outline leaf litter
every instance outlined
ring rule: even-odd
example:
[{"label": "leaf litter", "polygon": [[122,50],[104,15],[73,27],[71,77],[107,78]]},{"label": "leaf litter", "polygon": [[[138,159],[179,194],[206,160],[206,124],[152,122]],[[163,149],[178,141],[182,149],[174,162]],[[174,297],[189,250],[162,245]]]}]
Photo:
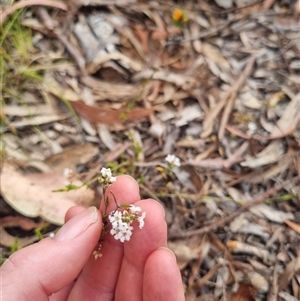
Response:
[{"label": "leaf litter", "polygon": [[[31,30],[30,64],[24,62],[21,68],[12,64],[14,56],[21,57],[16,46],[11,47],[10,57],[6,56],[1,70],[4,86],[2,94],[4,105],[1,114],[4,124],[1,142],[4,160],[1,172],[1,196],[11,206],[10,210],[1,213],[1,248],[8,248],[17,236],[21,237],[20,247],[33,243],[38,238],[28,234],[23,226],[25,216],[36,227],[45,222],[61,226],[67,209],[75,204],[89,205],[93,203],[97,185],[74,192],[52,193],[54,189],[64,186],[63,169],[68,168],[80,174],[82,181],[90,181],[105,166],[110,166],[115,174],[129,173],[139,181],[142,197],[153,197],[163,204],[169,229],[169,246],[177,256],[187,300],[299,300],[299,246],[300,190],[299,186],[300,150],[299,31],[297,1],[167,1],[138,2],[133,0],[115,1],[75,1],[65,4],[48,1],[18,1],[12,7],[2,4],[2,26],[6,26],[17,11],[17,24]],[[181,158],[181,166],[171,174],[166,173],[164,159],[169,153]],[[40,70],[41,81],[32,81],[24,75],[33,76],[33,70]],[[174,8],[185,13],[185,19],[174,20]],[[15,218],[13,227],[19,229],[17,234],[11,230],[6,218]],[[13,187],[17,181],[20,188],[17,192]],[[25,11],[16,10],[29,5]],[[8,74],[15,74],[14,81]]]}]

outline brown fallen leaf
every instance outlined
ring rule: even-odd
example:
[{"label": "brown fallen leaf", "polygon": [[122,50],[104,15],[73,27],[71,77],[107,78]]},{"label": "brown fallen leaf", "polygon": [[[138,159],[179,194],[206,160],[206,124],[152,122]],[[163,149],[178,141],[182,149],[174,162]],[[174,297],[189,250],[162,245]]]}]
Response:
[{"label": "brown fallen leaf", "polygon": [[99,148],[94,145],[90,143],[87,143],[79,145],[74,145],[68,148],[59,153],[49,157],[44,161],[53,171],[58,172],[62,174],[64,169],[68,168],[75,171],[77,165],[86,163],[99,153]]},{"label": "brown fallen leaf", "polygon": [[9,234],[4,228],[5,227],[0,226],[0,244],[3,246],[8,247],[12,247],[17,241],[18,246],[21,248],[29,245],[37,241],[38,239],[39,238],[35,235],[30,237],[22,238],[16,237]]},{"label": "brown fallen leaf", "polygon": [[185,243],[181,241],[177,241],[179,242],[170,242],[168,243],[168,247],[172,250],[176,257],[177,261],[177,263],[180,269],[183,269],[191,260],[196,259],[199,255],[197,251],[191,248]]},{"label": "brown fallen leaf", "polygon": [[[51,223],[58,225],[62,225],[64,222],[64,218],[65,214],[69,208],[76,205],[80,205],[86,207],[91,206],[94,199],[94,191],[85,187],[79,189],[74,191],[64,192],[53,192],[53,190],[61,188],[65,186],[66,178],[60,173],[37,173],[24,175],[13,166],[7,162],[4,162],[1,173],[1,184],[0,191],[5,201],[21,214],[28,217],[35,217],[39,216]],[[77,181],[72,184],[81,185],[81,181]]]},{"label": "brown fallen leaf", "polygon": [[108,108],[99,107],[95,107],[87,105],[81,102],[74,101],[70,103],[72,106],[81,117],[91,122],[96,123],[100,123],[112,125],[118,123],[123,123],[127,121],[134,121],[145,117],[150,115],[153,111],[153,109],[144,109],[146,108],[138,109],[134,109],[130,110],[126,109],[113,110]]},{"label": "brown fallen leaf", "polygon": [[23,216],[6,216],[0,219],[0,225],[3,227],[19,227],[23,229],[28,231],[41,226],[44,222],[35,222],[34,220],[22,217]]},{"label": "brown fallen leaf", "polygon": [[21,238],[16,236],[14,236],[8,233],[5,228],[18,227],[19,227],[27,231],[30,230],[34,229],[43,225],[44,223],[43,221],[39,222],[35,222],[34,220],[30,219],[20,216],[4,216],[6,217],[0,219],[0,244],[3,246],[9,247],[13,246],[17,241],[18,246],[22,248],[33,243],[38,240],[38,237],[35,235],[28,237]]},{"label": "brown fallen leaf", "polygon": [[289,227],[295,231],[300,234],[300,225],[293,222],[289,220],[284,220],[284,221]]},{"label": "brown fallen leaf", "polygon": [[249,283],[241,283],[239,287],[237,292],[233,294],[231,301],[253,301],[255,300],[254,296],[255,292],[255,290],[251,284]]}]

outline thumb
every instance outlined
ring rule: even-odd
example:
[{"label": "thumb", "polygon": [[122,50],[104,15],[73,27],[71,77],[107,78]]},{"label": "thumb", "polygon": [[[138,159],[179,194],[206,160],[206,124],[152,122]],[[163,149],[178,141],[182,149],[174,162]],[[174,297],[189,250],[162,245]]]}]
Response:
[{"label": "thumb", "polygon": [[2,294],[3,300],[17,301],[30,300],[48,300],[50,295],[60,290],[70,283],[75,280],[90,256],[100,237],[102,222],[99,212],[94,206],[83,211],[72,218],[60,229],[54,237],[45,239],[36,244],[29,246],[14,253],[2,266],[0,271]]}]

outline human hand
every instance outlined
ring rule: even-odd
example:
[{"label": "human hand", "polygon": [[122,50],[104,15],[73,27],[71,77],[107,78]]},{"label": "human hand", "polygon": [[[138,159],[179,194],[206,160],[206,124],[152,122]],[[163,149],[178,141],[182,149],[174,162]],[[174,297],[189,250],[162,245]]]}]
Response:
[{"label": "human hand", "polygon": [[[185,301],[180,274],[174,255],[167,248],[167,231],[163,208],[158,202],[150,199],[140,200],[138,186],[135,180],[128,176],[118,176],[117,181],[108,187],[114,194],[119,203],[134,204],[146,212],[145,225],[143,229],[134,229],[133,234],[129,242],[122,243],[109,234],[105,235],[101,252],[103,256],[95,261],[91,255],[99,240],[102,228],[102,218],[98,210],[94,207],[87,209],[80,207],[73,207],[66,213],[66,223],[53,238],[47,238],[35,244],[15,252],[1,267],[1,296],[3,301],[41,301],[45,300],[58,301],[95,301],[121,300],[126,301],[145,301],[149,300],[162,301],[168,300],[177,301]],[[111,197],[107,212],[113,211],[116,207]]]}]

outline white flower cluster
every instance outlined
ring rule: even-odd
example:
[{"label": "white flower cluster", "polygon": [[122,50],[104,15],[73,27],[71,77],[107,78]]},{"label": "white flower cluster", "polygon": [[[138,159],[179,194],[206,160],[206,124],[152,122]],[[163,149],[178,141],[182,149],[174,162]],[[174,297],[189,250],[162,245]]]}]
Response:
[{"label": "white flower cluster", "polygon": [[134,222],[132,221],[136,221],[139,223],[139,227],[141,230],[144,226],[144,221],[146,214],[146,212],[141,212],[141,208],[133,205],[129,205],[127,210],[111,212],[108,217],[110,222],[112,226],[112,228],[110,232],[114,237],[116,240],[120,240],[122,242],[129,241],[132,235],[133,227],[130,225]]},{"label": "white flower cluster", "polygon": [[110,168],[105,168],[103,167],[100,172],[101,176],[99,177],[98,178],[99,182],[106,186],[108,186],[114,182],[116,181],[116,177],[113,177],[111,172]]},{"label": "white flower cluster", "polygon": [[169,163],[171,166],[175,166],[179,167],[181,166],[180,159],[174,155],[168,154],[166,158],[165,157],[165,161]]}]

